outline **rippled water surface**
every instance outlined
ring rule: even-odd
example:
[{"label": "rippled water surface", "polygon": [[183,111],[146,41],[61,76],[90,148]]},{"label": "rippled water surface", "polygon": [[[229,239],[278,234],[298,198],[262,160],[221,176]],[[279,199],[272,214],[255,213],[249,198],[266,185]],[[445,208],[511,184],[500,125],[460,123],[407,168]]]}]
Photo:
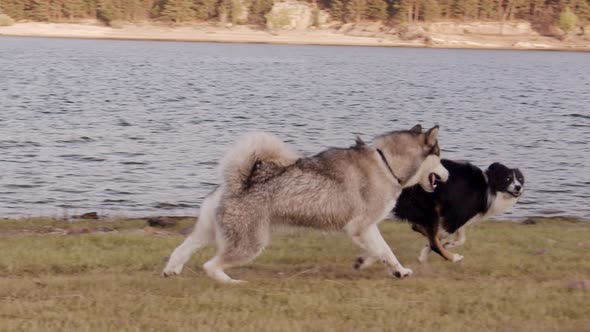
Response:
[{"label": "rippled water surface", "polygon": [[441,125],[440,143],[445,158],[469,160],[483,168],[496,160],[521,169],[527,178],[525,195],[509,216],[566,215],[590,218],[590,74],[590,56],[586,53],[493,51],[188,43],[43,39],[0,37],[0,216],[66,215],[92,211],[110,215],[196,214],[203,198],[218,182],[216,164],[229,143],[245,132],[255,130],[271,131],[306,153],[315,153],[328,146],[350,146],[357,134],[368,140],[381,132],[408,128],[416,123]]}]

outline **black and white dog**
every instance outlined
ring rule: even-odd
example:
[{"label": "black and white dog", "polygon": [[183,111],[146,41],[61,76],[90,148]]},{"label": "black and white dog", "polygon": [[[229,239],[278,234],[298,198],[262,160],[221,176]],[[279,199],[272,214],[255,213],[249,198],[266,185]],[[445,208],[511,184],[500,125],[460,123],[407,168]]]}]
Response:
[{"label": "black and white dog", "polygon": [[[425,262],[430,251],[434,251],[449,261],[456,262],[461,260],[464,256],[449,252],[448,248],[460,246],[466,241],[465,225],[484,220],[489,217],[510,210],[524,191],[524,177],[521,171],[515,168],[511,169],[500,163],[493,163],[484,171],[470,163],[442,160],[442,164],[450,173],[447,183],[439,183],[437,187],[433,193],[428,193],[418,186],[414,186],[403,190],[397,201],[394,211],[395,216],[412,224],[412,229],[426,236],[429,242],[422,250],[419,257],[419,262]],[[455,235],[456,239],[441,243],[449,235]]]}]

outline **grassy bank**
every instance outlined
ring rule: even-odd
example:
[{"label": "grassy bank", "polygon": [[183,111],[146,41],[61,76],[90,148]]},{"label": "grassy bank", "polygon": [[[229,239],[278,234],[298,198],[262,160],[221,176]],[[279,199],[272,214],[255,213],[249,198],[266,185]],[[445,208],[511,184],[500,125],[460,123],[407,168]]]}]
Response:
[{"label": "grassy bank", "polygon": [[[105,331],[138,330],[174,331],[179,330],[218,331],[223,330],[256,331],[298,330],[315,331],[389,330],[394,331],[581,331],[590,329],[588,310],[590,291],[574,281],[590,279],[590,223],[561,220],[543,220],[533,225],[498,222],[479,225],[468,230],[468,243],[456,251],[465,255],[464,261],[453,265],[433,255],[427,264],[419,264],[415,257],[425,241],[405,224],[386,222],[382,224],[384,236],[404,264],[414,269],[414,277],[398,280],[388,277],[380,265],[361,272],[352,271],[351,265],[358,251],[344,235],[296,230],[282,231],[274,237],[271,246],[253,263],[245,267],[229,270],[229,275],[250,281],[242,286],[220,285],[205,277],[200,266],[214,251],[208,249],[194,256],[181,276],[163,279],[159,275],[168,255],[184,238],[176,231],[188,225],[189,220],[183,221],[175,230],[162,232],[143,228],[142,220],[72,223],[44,220],[2,220],[0,226],[0,330],[82,330]],[[74,229],[86,228],[90,233],[71,231],[72,235],[62,235]]]}]

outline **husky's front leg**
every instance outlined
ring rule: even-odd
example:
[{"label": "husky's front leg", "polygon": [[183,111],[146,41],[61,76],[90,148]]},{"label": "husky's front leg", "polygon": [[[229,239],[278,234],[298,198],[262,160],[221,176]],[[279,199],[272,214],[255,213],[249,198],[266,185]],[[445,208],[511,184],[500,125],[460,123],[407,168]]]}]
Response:
[{"label": "husky's front leg", "polygon": [[377,257],[373,256],[367,252],[366,252],[361,255],[357,257],[352,267],[356,270],[360,270],[365,269],[371,266],[378,261]]},{"label": "husky's front leg", "polygon": [[373,262],[379,260],[383,262],[389,266],[391,274],[399,278],[403,278],[409,276],[413,273],[411,269],[406,268],[400,263],[391,249],[381,235],[376,223],[374,223],[365,228],[358,236],[353,236],[353,241],[359,244],[364,249],[365,249],[370,256]]}]

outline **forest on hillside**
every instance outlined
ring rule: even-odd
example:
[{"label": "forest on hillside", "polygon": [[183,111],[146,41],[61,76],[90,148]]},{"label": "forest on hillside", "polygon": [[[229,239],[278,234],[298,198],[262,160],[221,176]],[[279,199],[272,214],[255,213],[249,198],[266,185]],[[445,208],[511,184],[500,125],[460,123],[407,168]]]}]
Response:
[{"label": "forest on hillside", "polygon": [[[545,28],[558,25],[562,26],[563,20],[570,27],[587,25],[590,20],[590,0],[306,0],[318,8],[329,12],[333,20],[344,22],[372,21],[395,22],[435,21],[440,20],[473,21],[501,21],[524,20],[531,22],[536,28]],[[127,21],[136,22],[150,20],[173,22],[218,21],[242,24],[265,25],[265,15],[271,10],[274,0],[0,0],[0,12],[17,20],[68,22],[86,19],[97,19],[109,24],[114,21]],[[247,16],[242,15],[246,11]]]}]

